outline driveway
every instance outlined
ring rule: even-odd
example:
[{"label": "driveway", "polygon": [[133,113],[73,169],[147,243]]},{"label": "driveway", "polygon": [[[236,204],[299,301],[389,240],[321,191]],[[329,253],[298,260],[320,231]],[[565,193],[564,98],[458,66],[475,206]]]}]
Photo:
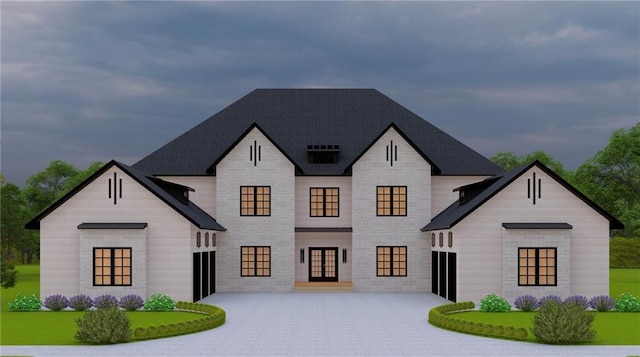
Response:
[{"label": "driveway", "polygon": [[215,329],[195,334],[164,339],[105,346],[1,346],[1,355],[64,356],[139,356],[143,355],[192,356],[202,355],[215,356],[430,356],[448,355],[463,356],[473,355],[496,356],[589,356],[627,356],[640,354],[640,346],[554,346],[479,337],[451,332],[433,327],[426,322],[429,308],[447,302],[433,294],[415,293],[309,293],[257,294],[217,293],[202,301],[219,306],[227,311],[227,324]]}]

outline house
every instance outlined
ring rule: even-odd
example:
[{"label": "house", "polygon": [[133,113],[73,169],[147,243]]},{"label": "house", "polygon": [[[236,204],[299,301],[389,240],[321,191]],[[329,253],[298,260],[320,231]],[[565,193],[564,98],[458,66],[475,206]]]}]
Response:
[{"label": "house", "polygon": [[374,89],[257,89],[133,165],[112,161],[28,223],[28,227],[41,230],[41,295],[57,294],[119,295],[164,293],[181,300],[198,300],[215,292],[289,292],[307,284],[338,284],[360,292],[433,292],[451,300],[478,300],[488,292],[513,297],[521,294],[596,295],[608,293],[608,239],[610,230],[622,224],[539,162],[508,172]]}]

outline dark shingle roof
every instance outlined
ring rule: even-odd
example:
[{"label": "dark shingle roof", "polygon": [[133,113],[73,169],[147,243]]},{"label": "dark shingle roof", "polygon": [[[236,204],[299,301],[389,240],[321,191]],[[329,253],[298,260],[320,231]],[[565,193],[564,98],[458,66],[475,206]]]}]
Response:
[{"label": "dark shingle roof", "polygon": [[502,223],[502,226],[507,229],[512,229],[516,230],[521,229],[573,229],[572,225],[565,223],[560,222],[554,223],[553,222],[547,223],[541,222],[543,223],[528,223]]},{"label": "dark shingle roof", "polygon": [[455,202],[431,220],[432,221],[420,230],[424,231],[429,231],[446,229],[450,229],[502,190],[532,167],[536,166],[550,176],[583,201],[603,216],[610,221],[610,229],[623,229],[624,225],[619,221],[571,185],[543,164],[537,160],[531,163],[498,175],[488,178],[483,181],[461,187],[455,190],[464,190],[468,188],[475,190],[478,188],[483,188],[478,194],[463,204],[458,201]]},{"label": "dark shingle roof", "polygon": [[[124,164],[112,160],[64,196],[50,206],[25,225],[27,229],[39,229],[41,220],[101,175],[110,168],[114,166],[119,168],[130,176],[140,184],[200,229],[205,229],[223,231],[227,230],[212,217],[205,212],[192,202],[188,202],[186,205],[182,203],[176,198],[162,188],[157,184],[158,178],[151,177],[140,171]],[[180,185],[174,184],[169,184],[174,187]]]},{"label": "dark shingle roof", "polygon": [[[342,175],[348,172],[350,165],[393,123],[421,153],[426,158],[435,165],[433,174],[458,175],[493,175],[503,170],[484,157],[376,90],[372,89],[257,89],[245,96],[133,165],[137,169],[156,175],[205,175],[210,167],[254,124],[258,125],[289,158],[304,175]],[[312,164],[307,161],[307,145],[340,145],[340,161],[336,164]]]}]

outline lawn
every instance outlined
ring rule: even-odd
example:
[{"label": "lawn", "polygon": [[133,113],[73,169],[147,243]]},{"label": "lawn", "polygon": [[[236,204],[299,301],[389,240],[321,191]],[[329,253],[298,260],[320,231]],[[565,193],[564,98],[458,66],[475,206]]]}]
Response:
[{"label": "lawn", "polygon": [[[0,319],[0,324],[2,328],[0,335],[0,345],[80,345],[73,336],[77,328],[75,321],[85,313],[72,311],[54,312],[47,311],[35,312],[10,312],[8,306],[9,302],[13,301],[18,293],[39,295],[39,265],[21,265],[15,267],[18,271],[18,283],[14,288],[6,289],[0,289],[1,308]],[[173,323],[192,320],[202,317],[201,314],[177,311],[169,312],[153,312],[138,311],[127,313],[130,319],[132,328],[145,327],[162,323]]]},{"label": "lawn", "polygon": [[[591,312],[596,315],[593,325],[597,338],[589,344],[601,345],[640,345],[640,313],[629,313],[611,312],[601,313]],[[523,327],[530,331],[535,312],[486,313],[478,311],[468,311],[454,314],[454,317],[468,321],[496,324],[506,326]],[[615,298],[622,293],[630,293],[640,297],[640,269],[610,269],[610,295]],[[535,337],[529,333],[528,341],[535,342]]]}]

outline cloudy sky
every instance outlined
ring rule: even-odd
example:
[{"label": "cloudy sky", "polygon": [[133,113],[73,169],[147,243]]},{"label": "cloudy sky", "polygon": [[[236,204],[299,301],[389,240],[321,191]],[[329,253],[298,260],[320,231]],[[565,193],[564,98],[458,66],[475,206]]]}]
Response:
[{"label": "cloudy sky", "polygon": [[640,121],[640,3],[462,2],[447,3],[431,2],[311,2],[179,2],[1,2],[1,170],[7,181],[22,185],[27,176],[43,169],[51,160],[62,159],[84,169],[90,162],[117,159],[130,165],[256,88],[375,88],[488,157],[505,150],[522,155],[535,150],[545,150],[572,170],[605,146],[613,129],[628,128]]}]

